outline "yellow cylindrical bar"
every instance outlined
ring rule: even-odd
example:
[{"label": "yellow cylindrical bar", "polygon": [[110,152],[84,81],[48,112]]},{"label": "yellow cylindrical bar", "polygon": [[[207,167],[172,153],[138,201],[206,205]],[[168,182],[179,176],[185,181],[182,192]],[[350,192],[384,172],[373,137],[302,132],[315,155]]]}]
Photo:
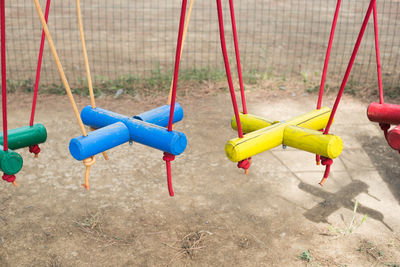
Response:
[{"label": "yellow cylindrical bar", "polygon": [[[240,113],[240,120],[242,128],[242,130],[244,134],[252,132],[269,126],[273,124],[274,124],[274,122],[263,118],[261,117],[249,114],[244,114]],[[231,127],[235,130],[237,130],[237,125],[235,116],[233,116],[231,122]]]},{"label": "yellow cylindrical bar", "polygon": [[308,129],[296,126],[286,126],[284,130],[283,137],[283,144],[295,148],[306,151],[326,157],[333,159],[337,157],[341,154],[343,147],[343,143],[340,137],[331,134],[325,135],[319,131]]},{"label": "yellow cylindrical bar", "polygon": [[[273,124],[277,123],[277,121],[273,121],[266,119],[262,118],[262,117],[250,114],[244,114],[240,113],[240,119],[242,127],[242,130],[244,134],[252,132],[272,125]],[[304,121],[299,126],[309,129],[318,129],[318,130],[322,129],[326,126],[326,122],[321,128],[320,125],[320,121],[310,120],[312,121],[302,120],[306,117],[308,117],[308,112],[307,114],[295,118],[289,121],[290,122],[295,121],[293,120],[300,121]],[[329,119],[330,113],[330,109],[327,107],[322,107],[316,115],[319,116]],[[236,118],[233,115],[231,122],[231,127],[235,130],[237,130]],[[292,124],[294,123],[289,123]]]},{"label": "yellow cylindrical bar", "polygon": [[[231,161],[236,162],[240,161],[280,145],[283,141],[283,134],[286,126],[294,125],[309,129],[318,130],[323,129],[326,125],[329,119],[331,111],[329,108],[325,107],[318,110],[315,110],[294,118],[288,121],[284,121],[270,125],[270,126],[254,131],[247,134],[242,138],[236,138],[228,141],[224,148],[227,156]],[[250,118],[246,116],[243,118]]]}]

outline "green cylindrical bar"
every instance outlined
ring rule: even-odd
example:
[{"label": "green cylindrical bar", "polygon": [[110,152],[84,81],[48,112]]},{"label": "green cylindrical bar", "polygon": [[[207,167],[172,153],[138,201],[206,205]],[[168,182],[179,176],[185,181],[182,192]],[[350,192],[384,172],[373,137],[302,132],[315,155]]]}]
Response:
[{"label": "green cylindrical bar", "polygon": [[[47,133],[46,129],[43,125],[39,123],[32,126],[26,126],[14,129],[8,130],[8,147],[13,150],[30,146],[43,143],[47,140]],[[3,145],[3,136],[4,135],[0,134],[0,145]]]},{"label": "green cylindrical bar", "polygon": [[21,169],[23,165],[23,160],[21,156],[17,153],[9,149],[8,151],[4,151],[2,146],[0,146],[1,151],[0,152],[0,169],[5,173],[11,175],[18,173]]}]

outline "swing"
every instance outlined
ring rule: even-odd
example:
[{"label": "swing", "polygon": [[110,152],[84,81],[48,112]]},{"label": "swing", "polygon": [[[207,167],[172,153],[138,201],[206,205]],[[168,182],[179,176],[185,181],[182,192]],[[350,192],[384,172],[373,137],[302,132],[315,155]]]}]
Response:
[{"label": "swing", "polygon": [[[187,0],[183,0],[182,4],[178,38],[176,53],[174,74],[169,95],[168,104],[143,113],[133,117],[126,116],[96,107],[95,103],[88,59],[85,42],[80,7],[80,0],[76,0],[78,18],[81,40],[82,44],[91,100],[91,105],[84,107],[80,115],[75,102],[63,70],[50,34],[48,29],[38,0],[34,0],[35,5],[49,43],[50,48],[54,57],[63,82],[83,135],[72,139],[69,146],[70,153],[76,160],[82,160],[86,167],[84,188],[89,189],[89,176],[90,168],[95,162],[95,155],[102,152],[106,159],[105,151],[127,142],[134,141],[165,152],[162,160],[166,161],[168,187],[170,196],[174,195],[171,179],[171,167],[170,162],[174,160],[176,156],[184,152],[187,145],[187,140],[185,134],[173,130],[173,124],[183,119],[183,109],[176,101],[176,94],[180,60],[185,37],[194,0],[191,0],[186,20],[185,22]],[[86,132],[84,125],[91,127],[92,131],[89,133]]]},{"label": "swing", "polygon": [[[380,56],[377,15],[376,4],[374,4],[373,11],[374,22],[375,44],[376,53],[377,71],[378,81],[379,103],[374,102],[369,105],[367,109],[367,115],[369,120],[373,122],[377,122],[384,133],[384,135],[389,145],[394,149],[400,151],[400,105],[390,104],[384,102],[381,68]],[[390,130],[391,125],[397,125],[397,126]]]},{"label": "swing", "polygon": [[[38,90],[41,71],[41,66],[43,54],[45,38],[44,31],[42,33],[41,41],[38,60],[31,114],[29,126],[8,130],[7,123],[7,90],[6,67],[6,51],[5,28],[5,0],[0,0],[1,26],[1,59],[2,81],[2,102],[3,124],[3,132],[0,136],[0,145],[1,149],[0,156],[0,170],[4,172],[2,177],[4,181],[10,182],[17,186],[15,174],[17,174],[21,169],[23,165],[23,160],[21,156],[12,150],[28,147],[30,152],[35,154],[37,158],[41,150],[39,144],[44,143],[47,138],[47,132],[45,127],[41,123],[34,124],[34,120],[36,108]],[[47,0],[45,15],[45,20],[47,23],[51,0]]]},{"label": "swing", "polygon": [[283,147],[289,146],[316,154],[316,159],[317,165],[321,164],[326,166],[323,177],[319,184],[323,186],[329,175],[331,166],[334,158],[338,157],[342,153],[343,145],[341,138],[337,136],[329,134],[329,131],[346,85],[372,10],[376,0],[371,0],[368,10],[366,14],[343,79],[339,91],[332,109],[326,107],[322,107],[322,101],[327,71],[335,30],[341,4],[341,0],[338,0],[333,21],[324,64],[316,110],[309,112],[286,121],[273,121],[252,115],[247,113],[241,68],[235,17],[234,13],[233,0],[229,0],[233,35],[243,112],[239,113],[230,69],[226,46],[223,22],[223,18],[221,0],[216,0],[217,4],[220,34],[221,46],[230,93],[234,111],[234,116],[231,123],[232,128],[238,131],[238,138],[228,141],[225,146],[225,151],[228,158],[234,162],[238,162],[237,167],[245,170],[247,174],[251,164],[251,158],[255,155],[283,144]]}]

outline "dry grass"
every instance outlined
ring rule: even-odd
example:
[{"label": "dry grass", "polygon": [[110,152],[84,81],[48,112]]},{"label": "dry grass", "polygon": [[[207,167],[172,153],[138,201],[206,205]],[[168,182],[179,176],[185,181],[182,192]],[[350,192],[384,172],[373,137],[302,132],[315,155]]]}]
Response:
[{"label": "dry grass", "polygon": [[193,258],[199,250],[206,248],[204,240],[208,236],[213,234],[207,231],[202,230],[200,231],[190,232],[172,244],[164,243],[163,244],[170,248],[175,250],[176,252],[170,261],[167,265],[170,265],[176,261],[180,260],[186,257]]},{"label": "dry grass", "polygon": [[103,216],[101,212],[95,212],[97,213],[87,215],[80,220],[75,220],[75,224],[81,232],[85,233],[89,238],[103,244],[107,247],[115,245],[130,245],[135,241],[133,236],[126,238],[121,237],[105,231],[103,226],[104,222],[103,220]]}]

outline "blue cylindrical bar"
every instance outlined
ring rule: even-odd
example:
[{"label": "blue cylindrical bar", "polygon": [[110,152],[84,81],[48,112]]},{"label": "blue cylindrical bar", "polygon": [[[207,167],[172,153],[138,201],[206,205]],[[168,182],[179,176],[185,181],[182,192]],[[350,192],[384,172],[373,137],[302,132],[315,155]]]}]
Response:
[{"label": "blue cylindrical bar", "polygon": [[166,128],[128,117],[106,110],[99,108],[94,109],[90,106],[86,106],[81,113],[81,117],[84,124],[96,129],[108,126],[117,122],[122,122],[129,130],[130,140],[149,146],[174,155],[179,155],[184,151],[187,145],[187,139],[184,133],[173,131],[168,131]]},{"label": "blue cylindrical bar", "polygon": [[[135,116],[132,118],[136,119],[163,127],[167,127],[169,122],[170,109],[170,105],[164,105],[151,110],[145,112]],[[175,106],[174,112],[173,123],[176,123],[182,120],[184,116],[183,110],[180,104],[176,103]]]},{"label": "blue cylindrical bar", "polygon": [[88,133],[88,136],[82,136],[74,138],[70,141],[69,148],[71,154],[74,158],[78,160],[82,160],[90,157],[115,147],[129,141],[130,137],[129,131],[125,124],[121,122],[117,122],[107,126]]}]

